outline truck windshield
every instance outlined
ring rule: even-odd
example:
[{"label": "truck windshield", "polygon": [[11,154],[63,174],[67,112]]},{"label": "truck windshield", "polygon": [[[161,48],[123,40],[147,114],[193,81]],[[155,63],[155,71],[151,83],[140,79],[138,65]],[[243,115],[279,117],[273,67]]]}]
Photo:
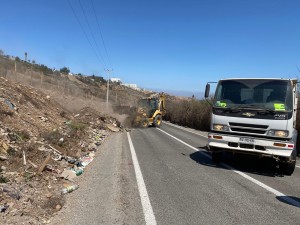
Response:
[{"label": "truck windshield", "polygon": [[260,79],[256,80],[252,79],[235,79],[233,80],[224,80],[219,82],[216,91],[214,101],[214,107],[233,108],[249,108],[277,110],[284,111],[288,111],[292,110],[293,106],[292,89],[292,85],[290,81],[286,80],[268,80]]}]

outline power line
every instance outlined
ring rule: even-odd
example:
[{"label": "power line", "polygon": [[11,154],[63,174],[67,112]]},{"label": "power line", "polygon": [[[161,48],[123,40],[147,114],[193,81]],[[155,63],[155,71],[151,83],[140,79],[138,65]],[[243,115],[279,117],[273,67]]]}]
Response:
[{"label": "power line", "polygon": [[97,53],[97,52],[91,42],[81,23],[79,18],[76,13],[70,1],[71,0],[68,0],[69,5],[72,10],[73,13],[83,32],[88,42],[93,50],[93,51],[100,63],[102,63]]},{"label": "power line", "polygon": [[102,43],[104,47],[107,59],[111,68],[112,68],[112,66],[109,55],[108,54],[108,53],[104,40],[101,29],[99,22],[98,16],[97,15],[95,11],[95,7],[93,1],[94,0],[91,0],[92,6],[93,11],[96,18],[96,20],[98,27],[102,42]]},{"label": "power line", "polygon": [[99,47],[95,38],[94,34],[92,30],[89,22],[85,11],[82,5],[81,0],[79,0],[79,3],[85,19],[88,26],[90,32],[92,36],[92,38],[96,47],[101,58],[105,66],[105,68],[106,66],[107,68],[106,63],[102,55]]}]

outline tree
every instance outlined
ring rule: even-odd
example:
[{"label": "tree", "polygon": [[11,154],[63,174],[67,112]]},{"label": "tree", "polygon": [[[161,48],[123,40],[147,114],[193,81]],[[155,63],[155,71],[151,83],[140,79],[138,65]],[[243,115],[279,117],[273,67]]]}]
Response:
[{"label": "tree", "polygon": [[4,54],[4,52],[1,48],[0,50],[0,56],[3,56]]},{"label": "tree", "polygon": [[27,61],[27,55],[28,55],[26,51],[25,53],[25,61]]},{"label": "tree", "polygon": [[36,64],[36,61],[34,60],[31,61],[33,62],[31,63]]},{"label": "tree", "polygon": [[20,58],[17,56],[16,58],[15,56],[15,61],[20,62]]},{"label": "tree", "polygon": [[68,69],[70,68],[64,67],[60,69],[60,72],[64,74],[69,74],[70,70]]}]

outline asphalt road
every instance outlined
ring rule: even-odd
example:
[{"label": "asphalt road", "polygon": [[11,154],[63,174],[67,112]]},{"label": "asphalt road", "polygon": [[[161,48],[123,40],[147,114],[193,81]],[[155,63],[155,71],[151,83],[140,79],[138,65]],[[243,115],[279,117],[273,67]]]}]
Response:
[{"label": "asphalt road", "polygon": [[81,179],[81,186],[77,191],[69,195],[68,203],[57,216],[54,224],[187,224],[300,224],[300,170],[298,166],[292,176],[281,176],[273,161],[252,159],[248,157],[234,157],[230,155],[225,155],[223,163],[218,165],[213,163],[209,154],[204,147],[207,141],[205,133],[176,127],[166,124],[159,128],[135,129],[128,133],[119,133],[112,136],[105,143],[90,167]]},{"label": "asphalt road", "polygon": [[[199,135],[165,124],[159,129],[152,128],[135,130],[130,134],[137,155],[157,224],[300,224],[300,168],[297,168],[292,176],[281,176],[271,160],[260,160],[241,157],[236,159],[229,155],[225,155],[224,163],[216,166],[212,161],[209,153],[204,150],[207,140],[205,134]],[[232,171],[234,167],[237,171]]]}]

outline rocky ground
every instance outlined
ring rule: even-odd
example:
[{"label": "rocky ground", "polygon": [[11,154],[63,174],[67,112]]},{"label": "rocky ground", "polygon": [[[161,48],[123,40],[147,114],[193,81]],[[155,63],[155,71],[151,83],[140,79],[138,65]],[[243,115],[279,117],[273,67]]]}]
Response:
[{"label": "rocky ground", "polygon": [[78,187],[73,180],[76,176],[82,176],[88,165],[93,159],[97,150],[111,132],[118,132],[123,130],[119,121],[107,115],[102,115],[97,111],[90,108],[84,108],[75,113],[68,112],[60,106],[49,96],[24,85],[11,83],[3,78],[0,78],[0,199],[0,224],[45,224],[49,222],[51,217],[62,208],[65,203],[65,197],[69,192]]}]

